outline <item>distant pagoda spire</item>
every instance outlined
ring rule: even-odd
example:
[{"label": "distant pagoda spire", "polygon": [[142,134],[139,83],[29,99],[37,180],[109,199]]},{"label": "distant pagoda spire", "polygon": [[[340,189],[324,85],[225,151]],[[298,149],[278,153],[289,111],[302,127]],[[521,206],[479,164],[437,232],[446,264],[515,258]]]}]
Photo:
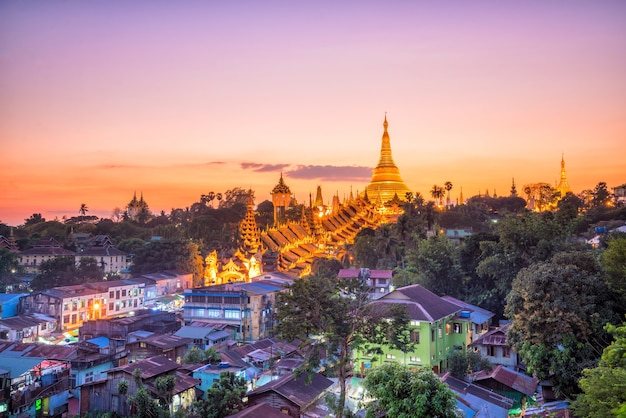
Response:
[{"label": "distant pagoda spire", "polygon": [[567,180],[567,176],[565,168],[564,155],[563,153],[562,155],[561,166],[560,177],[560,181],[556,188],[558,192],[559,192],[561,197],[564,197],[568,192],[572,192],[572,190]]},{"label": "distant pagoda spire", "polygon": [[398,195],[402,199],[406,199],[406,193],[411,191],[409,187],[405,184],[400,175],[400,171],[393,161],[389,135],[388,132],[388,123],[385,115],[383,126],[384,130],[382,137],[380,156],[378,165],[374,168],[372,178],[369,184],[366,188],[366,191],[380,198],[383,203],[393,199],[394,195]]},{"label": "distant pagoda spire", "polygon": [[460,189],[459,204],[462,205],[464,204],[464,200],[463,195],[462,186]]},{"label": "distant pagoda spire", "polygon": [[517,195],[517,193],[515,181],[514,176],[512,179],[511,193],[510,191],[512,197],[516,197]]}]

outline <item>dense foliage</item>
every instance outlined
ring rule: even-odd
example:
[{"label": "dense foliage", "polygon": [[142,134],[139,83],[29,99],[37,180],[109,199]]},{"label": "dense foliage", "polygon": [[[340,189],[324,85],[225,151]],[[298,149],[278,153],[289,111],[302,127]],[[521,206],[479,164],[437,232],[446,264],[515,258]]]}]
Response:
[{"label": "dense foliage", "polygon": [[457,410],[455,395],[432,371],[423,369],[410,369],[406,366],[395,363],[386,363],[369,371],[363,383],[368,395],[374,399],[367,406],[366,418],[373,418],[383,416],[402,418],[425,417],[457,418],[461,416]]}]

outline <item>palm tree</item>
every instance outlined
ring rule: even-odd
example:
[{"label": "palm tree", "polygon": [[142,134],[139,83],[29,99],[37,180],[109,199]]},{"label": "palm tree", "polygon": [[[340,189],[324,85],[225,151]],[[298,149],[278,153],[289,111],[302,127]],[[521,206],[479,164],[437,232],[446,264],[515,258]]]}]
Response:
[{"label": "palm tree", "polygon": [[440,186],[434,184],[430,192],[431,196],[437,201],[438,201],[440,206],[442,205],[442,199],[445,193],[444,192],[444,188]]},{"label": "palm tree", "polygon": [[416,205],[418,208],[423,206],[425,202],[425,199],[422,193],[420,192],[415,192],[414,197],[414,201]]},{"label": "palm tree", "polygon": [[445,189],[447,192],[447,201],[446,208],[449,208],[450,206],[450,191],[453,187],[452,183],[450,181],[446,181],[444,184]]},{"label": "palm tree", "polygon": [[88,211],[88,207],[87,206],[85,203],[82,203],[80,208],[78,212],[81,214],[81,221],[84,221],[85,216]]}]

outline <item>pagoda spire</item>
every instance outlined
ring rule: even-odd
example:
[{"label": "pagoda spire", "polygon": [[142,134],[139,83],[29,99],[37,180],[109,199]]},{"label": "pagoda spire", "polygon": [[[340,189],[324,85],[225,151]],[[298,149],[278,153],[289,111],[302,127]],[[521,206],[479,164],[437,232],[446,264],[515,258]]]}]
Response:
[{"label": "pagoda spire", "polygon": [[562,152],[561,168],[560,175],[560,181],[556,188],[558,192],[559,192],[561,197],[564,197],[568,192],[572,192],[572,190],[567,180],[567,176],[565,168],[564,155]]},{"label": "pagoda spire", "polygon": [[512,178],[511,195],[512,197],[516,197],[517,195],[516,185],[515,182],[514,177]]},{"label": "pagoda spire", "polygon": [[381,147],[379,161],[373,171],[372,178],[366,190],[371,195],[375,195],[382,200],[383,203],[393,199],[394,195],[401,196],[403,200],[408,192],[410,192],[410,188],[405,184],[400,175],[400,171],[393,160],[390,142],[390,137],[388,131],[388,122],[385,115],[383,125],[384,129],[381,141]]}]

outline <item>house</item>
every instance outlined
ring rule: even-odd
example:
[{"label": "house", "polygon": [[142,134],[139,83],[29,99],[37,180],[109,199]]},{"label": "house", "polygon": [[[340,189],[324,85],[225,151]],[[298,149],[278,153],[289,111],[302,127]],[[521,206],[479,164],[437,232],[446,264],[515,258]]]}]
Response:
[{"label": "house", "polygon": [[42,344],[0,343],[0,414],[17,417],[28,416],[54,415],[59,416],[68,410],[70,365],[69,360],[76,352],[76,348]]},{"label": "house", "polygon": [[341,269],[338,274],[338,278],[342,279],[353,278],[357,278],[365,282],[370,289],[370,299],[377,299],[391,291],[392,283],[392,270],[374,270],[367,268],[362,268],[360,269]]},{"label": "house", "polygon": [[405,352],[385,346],[380,347],[383,352],[382,356],[375,355],[372,350],[355,350],[354,355],[355,366],[362,374],[376,362],[397,362],[405,364],[411,367],[425,367],[430,368],[437,374],[447,369],[447,354],[453,350],[467,348],[468,334],[471,330],[471,317],[462,313],[462,308],[436,295],[420,285],[412,285],[399,288],[373,302],[373,305],[385,309],[392,305],[400,305],[405,307],[410,317],[410,341],[413,346],[410,351]]},{"label": "house", "polygon": [[175,332],[181,327],[181,323],[177,319],[175,313],[170,312],[143,310],[138,312],[133,316],[107,319],[93,320],[85,322],[80,330],[80,341],[82,341],[101,336],[126,342],[130,333],[137,331],[147,331],[159,334],[170,334]]},{"label": "house", "polygon": [[626,204],[626,183],[619,186],[613,188],[614,196],[617,205],[622,205]]},{"label": "house", "polygon": [[508,418],[514,403],[512,399],[498,394],[488,389],[472,383],[470,383],[454,377],[449,373],[445,373],[440,379],[444,383],[454,392],[461,407],[460,409],[464,409],[463,406],[467,407],[470,411],[466,411],[466,416],[472,416],[475,418]]},{"label": "house", "polygon": [[92,258],[96,260],[99,266],[103,269],[104,273],[118,273],[127,268],[128,266],[128,254],[125,252],[118,249],[112,245],[107,245],[103,246],[99,245],[100,246],[92,246],[79,250],[75,255],[75,261],[77,265],[85,258]]},{"label": "house", "polygon": [[479,337],[470,344],[469,347],[480,353],[482,357],[488,360],[494,365],[501,365],[514,368],[520,365],[520,360],[517,354],[509,345],[507,341],[507,332],[510,324],[504,324],[503,326],[493,329]]},{"label": "house", "polygon": [[227,349],[229,341],[232,341],[232,334],[226,331],[218,329],[207,324],[205,326],[193,325],[182,326],[174,335],[186,338],[191,339],[193,345],[204,351],[210,348],[213,348],[218,351]]},{"label": "house", "polygon": [[539,383],[538,379],[534,378],[522,373],[501,365],[497,365],[489,371],[482,371],[472,374],[470,378],[475,383],[482,386],[511,398],[515,400],[514,408],[518,408],[526,404],[526,400],[534,396]]},{"label": "house", "polygon": [[51,335],[56,328],[56,320],[41,314],[34,314],[30,315],[23,315],[15,317],[0,319],[0,342],[39,342],[40,338],[44,340]]},{"label": "house", "polygon": [[186,324],[199,320],[209,323],[228,324],[235,330],[233,339],[239,342],[253,342],[270,336],[274,328],[274,313],[276,296],[279,292],[287,290],[283,285],[271,280],[259,280],[251,282],[238,282],[230,284],[224,284],[194,289],[186,289],[184,293],[185,301],[183,317]]},{"label": "house", "polygon": [[267,418],[285,418],[285,413],[283,413],[279,410],[272,407],[266,403],[260,403],[250,407],[248,407],[241,411],[235,414],[229,416],[226,418],[256,418],[260,417]]},{"label": "house", "polygon": [[247,393],[249,407],[264,403],[291,417],[296,417],[307,416],[307,411],[317,407],[316,402],[322,399],[327,390],[332,386],[333,382],[329,379],[319,374],[315,373],[309,376],[310,381],[307,381],[307,376],[303,374],[297,378],[293,373],[288,373],[276,379]]},{"label": "house", "polygon": [[49,237],[40,239],[31,246],[33,247],[20,252],[19,253],[19,264],[24,267],[25,272],[30,273],[38,273],[41,263],[59,257],[71,257],[72,259],[76,256],[74,252],[63,248],[61,244],[54,238]]},{"label": "house", "polygon": [[496,315],[494,313],[476,306],[460,300],[451,296],[444,296],[441,298],[458,306],[462,309],[460,313],[461,316],[469,316],[471,324],[471,328],[468,334],[468,339],[466,343],[469,344],[488,332],[490,328],[491,319]]},{"label": "house", "polygon": [[180,364],[192,341],[191,339],[169,334],[161,334],[145,331],[136,331],[128,334],[128,338],[126,344],[130,361],[137,361],[156,356],[163,356],[170,360]]},{"label": "house", "polygon": [[[174,376],[176,383],[171,397],[170,412],[174,412],[180,408],[190,406],[196,399],[198,380],[178,371],[179,365],[163,356],[156,356],[114,368],[108,371],[105,379],[81,385],[81,402],[79,412],[81,414],[89,412],[113,412],[120,416],[131,416],[131,407],[127,401],[129,395],[136,393],[140,385],[144,385],[156,399],[159,395],[156,385],[157,379],[161,377]],[[128,391],[120,391],[120,382],[125,382]],[[134,377],[134,371],[139,369],[139,384]]]},{"label": "house", "polygon": [[227,362],[221,362],[218,364],[207,364],[193,370],[192,377],[200,381],[197,387],[205,394],[213,385],[214,382],[219,381],[222,373],[228,372],[232,373],[236,376],[249,380],[246,375],[246,367],[241,365],[232,365]]},{"label": "house", "polygon": [[471,227],[466,229],[445,229],[444,232],[446,238],[456,246],[459,246],[464,240],[472,235],[472,231]]},{"label": "house", "polygon": [[117,280],[113,281],[105,281],[93,283],[87,283],[85,286],[99,291],[103,296],[98,305],[94,305],[94,316],[89,319],[94,319],[126,315],[130,313],[143,308],[144,302],[144,284],[130,280]]}]

